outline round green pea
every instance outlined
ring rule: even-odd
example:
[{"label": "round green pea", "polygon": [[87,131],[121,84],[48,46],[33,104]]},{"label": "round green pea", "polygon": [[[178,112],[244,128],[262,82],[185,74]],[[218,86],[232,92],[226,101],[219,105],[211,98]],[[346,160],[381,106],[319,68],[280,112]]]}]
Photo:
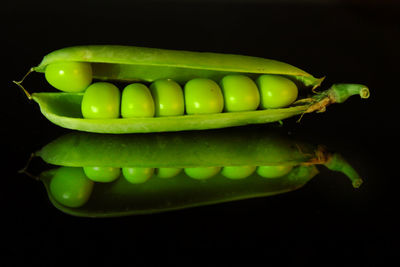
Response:
[{"label": "round green pea", "polygon": [[253,80],[248,77],[244,75],[235,74],[233,75],[228,75],[223,78],[220,83],[223,95],[224,101],[224,110],[228,112],[247,111],[256,110],[260,103],[260,95],[257,86]]},{"label": "round green pea", "polygon": [[218,174],[221,169],[221,167],[194,167],[190,168],[185,168],[184,171],[189,177],[200,180],[212,178],[214,176]]},{"label": "round green pea", "polygon": [[278,166],[259,166],[257,169],[257,174],[265,178],[276,178],[281,177],[287,174],[292,170],[293,166],[287,165],[280,165]]},{"label": "round green pea", "polygon": [[84,118],[96,119],[118,118],[120,113],[120,92],[118,88],[114,85],[110,83],[106,82],[97,82],[89,86],[85,92],[82,101],[81,108],[82,114]]},{"label": "round green pea", "polygon": [[152,176],[154,172],[154,168],[150,168],[132,167],[123,167],[122,170],[123,175],[126,179],[129,182],[135,184],[143,183],[150,179]]},{"label": "round green pea", "polygon": [[256,81],[258,86],[261,98],[260,106],[262,109],[275,108],[282,108],[288,106],[294,102],[297,98],[298,94],[298,88],[294,82],[284,77],[277,75],[273,75],[265,74],[258,77]]},{"label": "round green pea", "polygon": [[89,199],[94,185],[93,181],[87,178],[82,168],[78,167],[60,167],[52,178],[49,186],[51,194],[58,202],[65,206],[74,208],[83,206]]},{"label": "round green pea", "polygon": [[85,167],[83,168],[84,172],[88,178],[96,182],[105,182],[105,183],[114,181],[115,180],[120,176],[121,172],[120,168],[108,167]]},{"label": "round green pea", "polygon": [[155,113],[155,107],[152,95],[149,89],[144,85],[139,83],[135,83],[129,85],[125,87],[122,93],[121,104],[121,116],[126,118],[133,117],[153,117]]},{"label": "round green pea", "polygon": [[58,89],[62,91],[69,92],[79,92],[83,91],[91,84],[92,80],[92,68],[90,63],[80,62],[59,62],[55,63],[52,63],[47,66],[45,70],[45,77],[49,84]]},{"label": "round green pea", "polygon": [[224,101],[221,89],[217,83],[210,79],[202,78],[196,78],[187,82],[184,87],[184,93],[186,109],[186,114],[206,114],[219,113],[223,111]]},{"label": "round green pea", "polygon": [[245,178],[249,176],[256,170],[256,166],[227,166],[222,168],[221,174],[226,177],[232,179],[241,179]]},{"label": "round green pea", "polygon": [[182,168],[169,168],[163,167],[165,168],[159,168],[155,169],[155,173],[158,178],[171,178],[179,174],[182,170]]},{"label": "round green pea", "polygon": [[183,92],[181,86],[173,80],[169,79],[160,79],[153,82],[150,86],[151,93],[153,97],[155,105],[155,116],[174,116],[183,115],[185,107],[184,102]]}]

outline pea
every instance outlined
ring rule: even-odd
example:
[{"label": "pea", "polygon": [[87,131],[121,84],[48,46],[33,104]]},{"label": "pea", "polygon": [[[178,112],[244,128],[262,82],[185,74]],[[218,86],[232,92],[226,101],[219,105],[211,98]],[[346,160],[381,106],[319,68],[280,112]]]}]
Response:
[{"label": "pea", "polygon": [[261,98],[261,105],[260,105],[262,109],[277,108],[282,108],[288,106],[294,102],[297,98],[298,94],[298,90],[296,84],[292,81],[284,77],[277,75],[273,75],[265,74],[258,77],[256,81],[260,92]]},{"label": "pea", "polygon": [[105,182],[105,183],[114,181],[115,180],[119,177],[121,172],[119,168],[109,167],[85,167],[83,168],[84,172],[88,178],[96,182]]},{"label": "pea", "polygon": [[187,82],[184,87],[184,93],[186,109],[186,114],[204,114],[219,113],[223,111],[224,103],[223,96],[220,88],[218,84],[211,79],[201,78],[196,78]]},{"label": "pea", "polygon": [[79,92],[83,91],[91,84],[92,80],[92,68],[90,63],[76,62],[56,62],[48,65],[45,70],[45,77],[49,84],[58,89],[62,91],[69,92]]},{"label": "pea", "polygon": [[158,178],[171,178],[179,174],[182,170],[182,168],[157,168],[156,170],[155,168],[155,173]]},{"label": "pea", "polygon": [[180,85],[174,81],[170,79],[161,79],[154,82],[150,85],[150,89],[154,99],[155,107],[155,116],[172,116],[183,115],[185,106],[184,103],[184,99],[182,89]]},{"label": "pea", "polygon": [[260,103],[260,95],[257,87],[254,81],[248,77],[244,75],[227,75],[222,79],[220,83],[223,94],[224,102],[224,110],[228,112],[243,111],[247,111],[256,110]]},{"label": "pea", "polygon": [[139,83],[135,83],[129,85],[125,87],[122,93],[121,104],[121,116],[126,118],[133,117],[153,117],[155,113],[155,108],[153,99],[149,89],[144,85]]},{"label": "pea", "polygon": [[226,177],[232,179],[241,179],[245,178],[249,176],[256,170],[256,166],[227,166],[222,168],[221,174]]},{"label": "pea", "polygon": [[259,166],[257,169],[257,174],[265,178],[276,178],[281,177],[287,174],[292,170],[293,166],[287,165],[280,165],[278,166]]},{"label": "pea", "polygon": [[152,176],[154,172],[154,168],[150,168],[132,167],[123,167],[122,170],[123,175],[126,179],[129,182],[135,184],[143,183],[150,179]]},{"label": "pea", "polygon": [[51,179],[49,188],[52,196],[60,203],[68,207],[80,207],[84,205],[89,199],[92,192],[94,182],[88,179],[83,171],[81,167],[60,167],[56,172],[52,179]]},{"label": "pea", "polygon": [[190,168],[185,168],[184,170],[185,174],[192,178],[200,180],[212,178],[214,176],[218,174],[221,169],[221,167],[192,167]]},{"label": "pea", "polygon": [[84,118],[97,119],[118,118],[120,113],[120,92],[118,88],[114,85],[110,83],[106,82],[98,82],[94,83],[87,88],[82,99],[81,108],[82,114]]}]

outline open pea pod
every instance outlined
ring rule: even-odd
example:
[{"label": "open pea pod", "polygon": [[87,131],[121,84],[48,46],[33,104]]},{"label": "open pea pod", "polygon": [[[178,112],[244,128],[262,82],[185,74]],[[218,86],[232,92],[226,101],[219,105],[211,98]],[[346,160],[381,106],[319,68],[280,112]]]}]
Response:
[{"label": "open pea pod", "polygon": [[[233,131],[216,130],[193,132],[140,134],[130,135],[104,135],[74,132],[58,138],[34,154],[46,162],[59,167],[43,172],[40,177],[46,187],[50,199],[54,206],[66,213],[78,216],[93,217],[108,217],[161,212],[251,198],[269,196],[291,191],[303,186],[318,173],[316,164],[322,164],[334,170],[343,172],[352,180],[353,186],[358,187],[361,183],[361,179],[351,166],[339,155],[329,153],[324,147],[293,140],[278,134],[263,130],[250,132],[239,128]],[[101,177],[92,171],[97,169],[104,173],[110,174],[114,177],[107,181],[97,179]],[[132,174],[133,170],[140,175]]]},{"label": "open pea pod", "polygon": [[[238,55],[170,50],[127,46],[100,45],[98,46],[81,46],[64,48],[53,52],[45,56],[39,65],[30,70],[44,73],[48,65],[59,62],[88,62],[92,65],[93,78],[105,81],[136,82],[153,82],[160,79],[171,79],[183,84],[194,78],[204,78],[211,79],[217,82],[229,74],[243,74],[253,79],[263,74],[270,74],[283,76],[295,82],[299,88],[318,88],[324,78],[315,78],[310,74],[296,67],[279,61],[255,57]],[[326,106],[333,103],[342,103],[350,96],[358,94],[363,98],[369,97],[369,91],[366,86],[358,84],[335,84],[328,90],[317,93],[310,97],[302,97],[289,106],[282,108],[208,114],[170,116],[166,117],[96,119],[87,119],[82,116],[81,107],[83,93],[36,93],[30,94],[24,89],[27,96],[37,102],[44,116],[57,125],[71,129],[90,132],[119,134],[124,133],[140,133],[213,129],[252,124],[257,124],[275,122],[305,113],[325,111]],[[21,86],[22,81],[16,83]]]}]

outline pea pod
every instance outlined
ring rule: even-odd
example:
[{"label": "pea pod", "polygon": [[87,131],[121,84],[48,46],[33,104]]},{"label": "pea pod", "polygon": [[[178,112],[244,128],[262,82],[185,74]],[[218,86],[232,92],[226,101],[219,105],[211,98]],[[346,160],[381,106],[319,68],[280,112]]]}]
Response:
[{"label": "pea pod", "polygon": [[[346,173],[356,188],[362,183],[358,175],[344,159],[328,152],[323,146],[300,142],[267,130],[251,131],[239,128],[232,131],[222,129],[196,132],[161,133],[126,135],[104,135],[74,132],[56,139],[34,154],[46,162],[60,167],[43,172],[40,176],[48,192],[49,198],[55,207],[66,213],[78,216],[93,217],[109,217],[162,212],[256,197],[265,197],[295,190],[303,186],[318,173],[316,164],[323,164],[332,169]],[[110,183],[88,182],[85,188],[91,194],[87,202],[79,206],[69,206],[61,203],[51,189],[52,184],[60,169],[71,168],[76,172],[83,174],[79,170],[86,166],[157,168],[205,168],[215,166],[222,167],[241,166],[293,166],[287,174],[277,178],[264,178],[254,171],[239,179],[229,178],[222,171],[211,178],[200,180],[191,178],[184,172],[177,173],[171,178],[161,178],[156,175],[141,183],[132,183],[122,175]],[[83,184],[82,179],[78,183]]]},{"label": "pea pod", "polygon": [[[194,78],[206,78],[218,81],[228,74],[243,74],[253,79],[263,74],[270,74],[284,76],[295,82],[301,88],[318,88],[324,78],[316,78],[301,69],[279,61],[254,57],[237,55],[181,51],[125,46],[102,45],[104,46],[80,46],[61,49],[53,52],[44,57],[40,64],[31,70],[43,73],[50,64],[61,62],[87,62],[91,64],[94,78],[100,80],[114,80],[122,82],[152,82],[159,79],[172,79],[182,84]],[[268,123],[315,111],[319,112],[324,111],[327,105],[334,103],[341,103],[350,96],[358,94],[363,98],[367,98],[370,92],[366,86],[358,84],[336,84],[329,89],[307,98],[303,98],[286,108],[194,115],[185,115],[168,117],[99,119],[95,120],[83,118],[81,113],[82,93],[36,93],[30,94],[24,89],[25,93],[39,104],[42,114],[56,125],[71,129],[90,132],[119,134],[124,133],[140,133],[212,129],[253,124]],[[21,82],[15,82],[21,86]]]}]

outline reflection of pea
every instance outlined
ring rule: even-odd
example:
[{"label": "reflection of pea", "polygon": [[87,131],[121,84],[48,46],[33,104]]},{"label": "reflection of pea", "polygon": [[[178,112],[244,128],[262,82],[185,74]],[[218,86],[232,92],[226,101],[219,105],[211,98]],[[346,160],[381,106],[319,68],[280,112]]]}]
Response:
[{"label": "reflection of pea", "polygon": [[154,168],[149,168],[131,167],[123,167],[122,170],[123,175],[126,179],[129,182],[135,184],[143,183],[150,179],[152,176],[154,172]]},{"label": "reflection of pea", "polygon": [[281,165],[277,166],[259,166],[257,169],[257,174],[265,178],[276,178],[281,177],[287,174],[292,170],[293,166],[287,165]]},{"label": "reflection of pea", "polygon": [[92,180],[96,182],[111,182],[115,180],[119,177],[121,172],[119,168],[109,167],[84,167],[83,169],[87,177]]},{"label": "reflection of pea", "polygon": [[85,204],[88,200],[92,192],[94,182],[87,178],[82,168],[78,167],[60,167],[56,172],[50,182],[50,191],[52,196],[60,203],[66,206],[71,207],[79,207]]},{"label": "reflection of pea", "polygon": [[186,174],[187,175],[192,178],[201,180],[204,179],[208,179],[214,176],[220,172],[221,167],[195,167],[191,168],[185,168],[184,171]]},{"label": "reflection of pea", "polygon": [[182,168],[159,168],[155,169],[156,176],[159,178],[171,178],[179,174],[182,170]]},{"label": "reflection of pea", "polygon": [[256,166],[226,166],[228,167],[223,167],[221,173],[224,176],[231,179],[241,179],[245,178],[249,176],[256,170]]}]

